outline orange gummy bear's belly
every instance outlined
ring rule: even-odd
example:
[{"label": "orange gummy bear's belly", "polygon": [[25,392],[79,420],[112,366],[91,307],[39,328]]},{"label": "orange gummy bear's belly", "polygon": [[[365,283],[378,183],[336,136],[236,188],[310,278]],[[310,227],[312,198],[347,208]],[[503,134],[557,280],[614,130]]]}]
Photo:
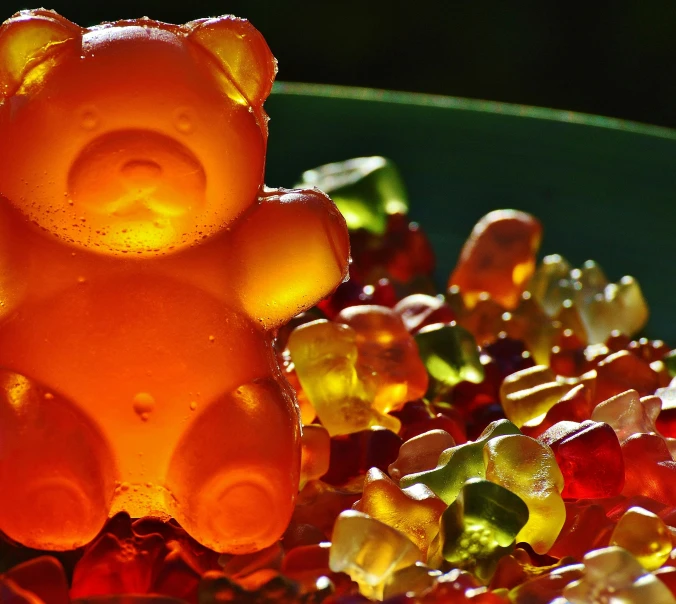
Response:
[{"label": "orange gummy bear's belly", "polygon": [[228,309],[223,302],[196,287],[163,277],[148,274],[87,281],[77,284],[53,299],[26,302],[0,325],[0,366],[36,381],[48,391],[52,389],[84,413],[100,430],[110,449],[118,475],[126,481],[160,480],[178,440],[201,410],[218,397],[259,377],[271,376],[273,359],[267,336],[244,317]]}]

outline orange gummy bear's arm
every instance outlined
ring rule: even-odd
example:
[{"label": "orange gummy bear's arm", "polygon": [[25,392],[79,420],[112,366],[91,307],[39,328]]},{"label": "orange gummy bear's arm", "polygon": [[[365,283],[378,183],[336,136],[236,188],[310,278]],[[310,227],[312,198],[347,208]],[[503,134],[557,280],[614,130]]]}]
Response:
[{"label": "orange gummy bear's arm", "polygon": [[347,274],[349,258],[349,238],[345,220],[327,195],[317,190],[267,190],[257,204],[238,221],[231,236],[235,287],[243,310],[267,329],[280,325],[298,313],[309,308],[335,289]]}]

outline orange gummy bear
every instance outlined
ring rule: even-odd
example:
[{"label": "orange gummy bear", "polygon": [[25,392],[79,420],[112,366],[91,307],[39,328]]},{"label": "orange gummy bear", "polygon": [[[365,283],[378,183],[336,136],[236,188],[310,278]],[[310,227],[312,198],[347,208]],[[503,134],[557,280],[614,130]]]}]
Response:
[{"label": "orange gummy bear", "polygon": [[488,293],[493,300],[509,310],[516,308],[523,292],[535,269],[536,255],[541,239],[542,227],[535,217],[524,212],[513,210],[497,210],[489,213],[476,224],[463,248],[458,262],[449,280],[448,286],[458,286],[468,308],[474,307],[483,291]]},{"label": "orange gummy bear", "polygon": [[272,346],[272,330],[331,292],[347,274],[349,243],[345,222],[329,198],[317,190],[272,190],[263,186],[268,121],[262,106],[271,89],[277,65],[260,33],[244,20],[228,16],[175,26],[143,18],[84,29],[48,10],[19,12],[0,27],[0,410],[0,531],[31,548],[72,549],[92,540],[110,514],[123,510],[134,516],[173,516],[200,542],[218,551],[242,553],[266,547],[279,538],[291,518],[300,472],[300,423],[292,391],[282,376]]}]

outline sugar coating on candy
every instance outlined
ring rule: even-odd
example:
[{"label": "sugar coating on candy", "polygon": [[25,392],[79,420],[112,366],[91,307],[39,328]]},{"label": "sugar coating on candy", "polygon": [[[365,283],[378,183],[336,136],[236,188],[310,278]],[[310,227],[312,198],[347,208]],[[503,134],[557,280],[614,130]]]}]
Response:
[{"label": "sugar coating on candy", "polygon": [[173,516],[201,542],[221,551],[249,552],[275,543],[289,522],[299,480],[300,424],[291,389],[281,376],[271,345],[274,329],[331,292],[348,274],[349,242],[344,219],[327,196],[317,190],[276,190],[262,186],[268,126],[263,104],[272,87],[277,65],[261,34],[246,21],[230,16],[200,20],[177,26],[142,18],[84,29],[48,10],[19,12],[0,27],[0,195],[0,247],[3,259],[3,305],[1,311],[0,457],[13,459],[0,468],[0,529],[26,546],[68,550],[92,541],[109,514],[123,509],[135,516]]}]

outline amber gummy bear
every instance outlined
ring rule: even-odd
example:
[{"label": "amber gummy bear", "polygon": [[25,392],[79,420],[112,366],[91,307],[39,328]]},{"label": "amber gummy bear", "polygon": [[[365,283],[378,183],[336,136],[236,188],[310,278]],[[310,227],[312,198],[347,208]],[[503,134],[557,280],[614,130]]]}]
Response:
[{"label": "amber gummy bear", "polygon": [[215,550],[240,553],[264,548],[279,538],[291,517],[300,471],[300,422],[291,389],[283,379],[272,346],[272,330],[331,292],[346,276],[350,245],[344,220],[328,197],[316,190],[274,190],[262,186],[268,126],[263,104],[271,89],[277,64],[262,36],[247,21],[229,16],[172,25],[147,19],[123,21],[85,29],[49,10],[19,12],[0,27],[0,368],[0,530],[25,545],[46,549],[71,549],[92,540],[112,512],[176,518],[194,538]]},{"label": "amber gummy bear", "polygon": [[458,286],[468,308],[473,308],[482,293],[487,292],[493,300],[509,310],[514,309],[517,305],[523,292],[535,269],[537,251],[541,240],[542,228],[536,218],[529,214],[515,210],[496,210],[483,217],[474,227],[469,238],[463,247],[459,260],[449,280],[448,286]]}]

